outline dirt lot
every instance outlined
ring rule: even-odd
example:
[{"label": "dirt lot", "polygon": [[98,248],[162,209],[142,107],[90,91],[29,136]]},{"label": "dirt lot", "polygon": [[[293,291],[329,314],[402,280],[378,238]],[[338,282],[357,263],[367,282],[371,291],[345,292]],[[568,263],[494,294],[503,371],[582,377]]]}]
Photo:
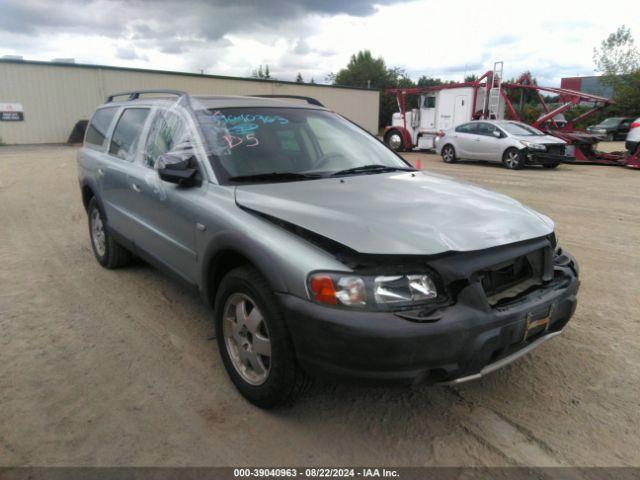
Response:
[{"label": "dirt lot", "polygon": [[142,262],[121,271],[105,271],[93,260],[76,178],[75,148],[58,146],[0,147],[0,465],[594,465],[640,465],[640,204],[640,172],[611,167],[563,166],[554,171],[535,169],[512,172],[497,166],[474,164],[445,165],[433,155],[411,154],[427,170],[446,174],[508,194],[555,219],[561,243],[576,256],[582,267],[582,288],[578,310],[563,335],[518,362],[479,381],[462,386],[403,389],[367,389],[318,383],[296,405],[274,412],[263,412],[242,400],[227,379],[217,353],[208,314],[198,298]]}]

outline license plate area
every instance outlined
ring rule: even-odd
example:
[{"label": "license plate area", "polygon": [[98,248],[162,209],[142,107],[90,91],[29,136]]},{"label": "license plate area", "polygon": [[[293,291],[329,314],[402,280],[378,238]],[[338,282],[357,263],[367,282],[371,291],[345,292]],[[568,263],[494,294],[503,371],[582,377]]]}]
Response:
[{"label": "license plate area", "polygon": [[550,323],[552,314],[555,306],[552,303],[545,311],[542,315],[531,312],[527,314],[523,337],[522,341],[527,341],[542,334],[548,330]]}]

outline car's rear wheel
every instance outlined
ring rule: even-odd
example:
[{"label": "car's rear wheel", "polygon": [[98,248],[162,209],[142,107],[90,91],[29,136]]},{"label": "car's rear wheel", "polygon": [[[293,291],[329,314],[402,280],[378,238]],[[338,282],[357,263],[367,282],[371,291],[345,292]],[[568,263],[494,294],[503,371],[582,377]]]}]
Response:
[{"label": "car's rear wheel", "polygon": [[503,158],[503,163],[506,168],[517,170],[523,168],[524,164],[524,159],[522,153],[516,148],[510,148],[505,151]]},{"label": "car's rear wheel", "polygon": [[218,289],[215,302],[215,327],[218,346],[226,371],[239,392],[252,403],[260,407],[269,408],[277,406],[293,398],[308,384],[308,378],[297,362],[293,345],[281,310],[269,285],[262,275],[252,267],[245,266],[233,270],[224,277]]},{"label": "car's rear wheel", "polygon": [[396,130],[390,130],[385,137],[385,143],[393,150],[397,152],[401,152],[405,150],[404,140],[402,135],[400,131]]},{"label": "car's rear wheel", "polygon": [[448,144],[444,146],[441,152],[441,154],[442,158],[445,163],[455,163],[457,159],[456,156],[455,150],[453,146]]},{"label": "car's rear wheel", "polygon": [[124,266],[130,262],[131,258],[131,253],[115,241],[106,227],[106,218],[102,209],[94,197],[90,200],[87,211],[92,250],[96,259],[103,267],[112,269]]}]

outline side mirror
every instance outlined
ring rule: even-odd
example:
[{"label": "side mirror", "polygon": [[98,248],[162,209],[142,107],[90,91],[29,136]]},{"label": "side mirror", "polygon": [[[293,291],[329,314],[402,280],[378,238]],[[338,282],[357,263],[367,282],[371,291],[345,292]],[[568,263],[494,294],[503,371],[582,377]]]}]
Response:
[{"label": "side mirror", "polygon": [[193,156],[187,159],[171,154],[164,154],[157,158],[158,166],[158,173],[161,179],[168,182],[176,184],[183,187],[192,187],[196,182],[198,170],[195,167],[195,160]]},{"label": "side mirror", "polygon": [[493,130],[492,134],[493,134],[494,137],[498,138],[502,138],[501,132],[497,130]]}]

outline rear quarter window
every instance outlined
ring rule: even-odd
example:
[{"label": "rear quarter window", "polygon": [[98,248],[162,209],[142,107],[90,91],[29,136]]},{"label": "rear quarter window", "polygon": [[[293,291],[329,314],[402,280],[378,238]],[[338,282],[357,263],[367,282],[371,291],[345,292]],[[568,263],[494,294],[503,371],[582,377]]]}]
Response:
[{"label": "rear quarter window", "polygon": [[87,129],[85,136],[85,145],[100,149],[103,149],[105,146],[107,134],[114,117],[118,110],[118,107],[111,107],[107,108],[102,108],[97,110],[92,117]]}]

